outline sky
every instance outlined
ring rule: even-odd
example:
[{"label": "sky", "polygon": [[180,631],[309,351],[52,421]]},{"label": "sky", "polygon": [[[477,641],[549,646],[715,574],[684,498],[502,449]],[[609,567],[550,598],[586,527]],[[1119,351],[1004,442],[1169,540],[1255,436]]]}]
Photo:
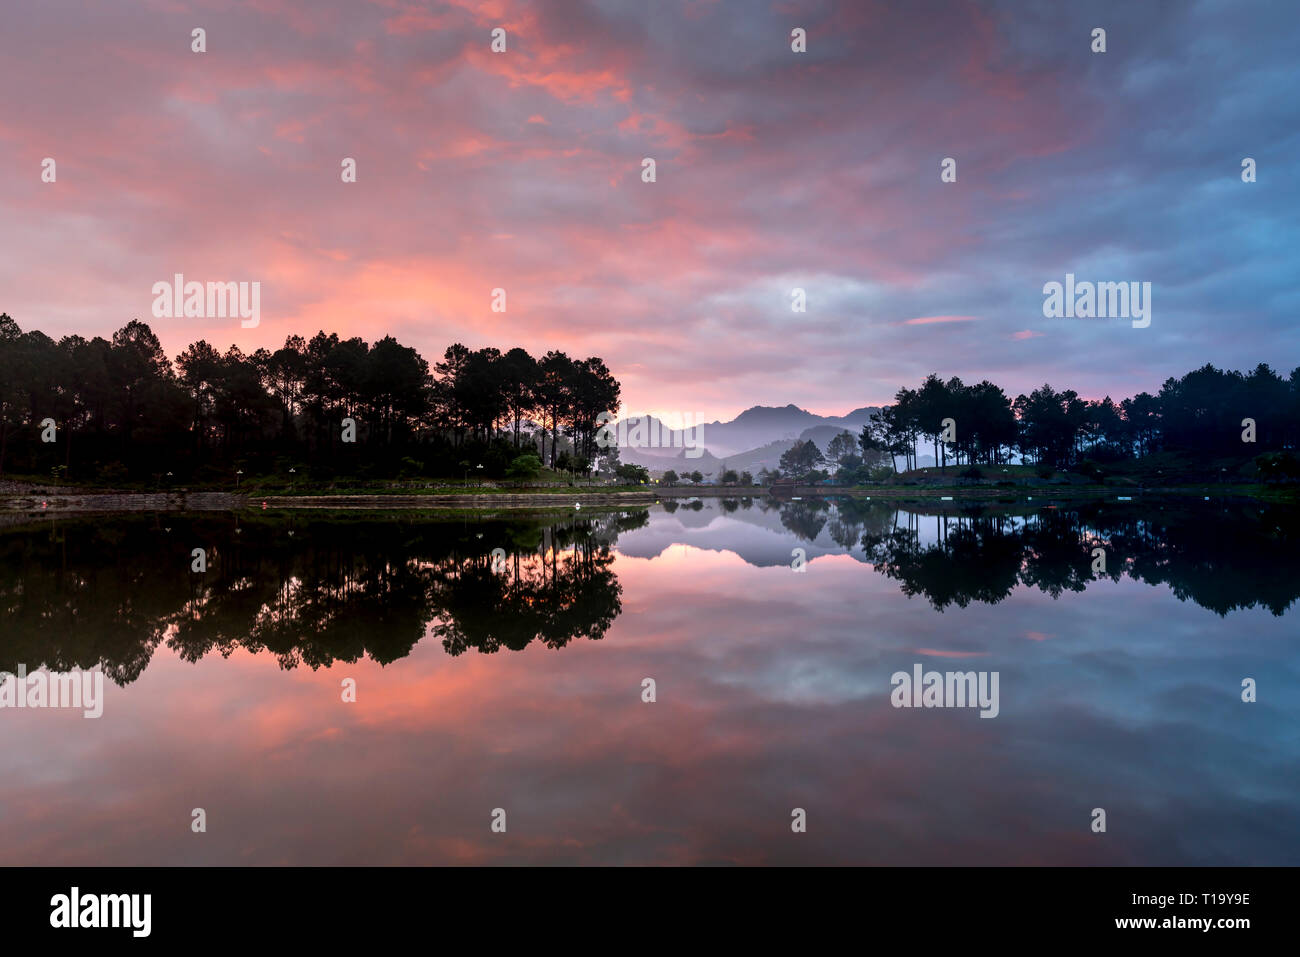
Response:
[{"label": "sky", "polygon": [[[171,356],[198,339],[248,352],[321,330],[373,340],[391,334],[435,362],[449,343],[602,356],[623,386],[625,412],[730,419],[748,406],[795,404],[823,415],[881,403],[931,373],[999,383],[1013,396],[1047,382],[1091,397],[1132,395],[1206,363],[1246,370],[1265,360],[1286,375],[1300,363],[1295,280],[1300,239],[1300,5],[1288,0],[1100,2],[933,0],[661,0],[657,2],[320,0],[45,2],[7,6],[0,47],[0,305],[24,330],[106,337],[135,317],[150,323]],[[198,282],[260,282],[260,321],[254,329],[228,318],[154,318],[154,284],[179,274]],[[1044,318],[1044,285],[1078,280],[1152,283],[1151,320]],[[807,312],[792,311],[792,289],[806,290]],[[956,182],[941,182],[943,159],[956,160]],[[343,158],[356,160],[356,182],[342,182]],[[793,29],[806,30],[806,53],[791,50]],[[1256,161],[1256,182],[1242,182],[1243,158]],[[505,29],[506,52],[491,51],[493,29]],[[1106,52],[1092,52],[1096,27],[1106,29]],[[194,28],[205,30],[206,52],[192,52]],[[655,182],[642,181],[643,158],[655,159]],[[55,182],[42,182],[44,159],[55,160]],[[496,288],[506,290],[505,312],[491,309]]]}]

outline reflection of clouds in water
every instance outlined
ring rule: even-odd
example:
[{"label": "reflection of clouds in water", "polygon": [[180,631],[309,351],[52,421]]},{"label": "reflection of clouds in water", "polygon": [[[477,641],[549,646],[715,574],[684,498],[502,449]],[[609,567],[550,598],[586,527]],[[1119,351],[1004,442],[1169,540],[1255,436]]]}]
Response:
[{"label": "reflection of clouds in water", "polygon": [[[844,553],[817,555],[804,575],[741,560],[755,530],[789,549],[801,541],[780,523],[759,528],[741,510],[704,527],[712,539],[637,558],[631,552],[673,535],[670,516],[656,510],[646,527],[623,532],[612,561],[623,607],[601,641],[573,641],[557,652],[534,640],[515,653],[449,655],[430,633],[382,666],[369,658],[285,671],[266,651],[184,661],[164,646],[134,682],[110,689],[103,720],[72,722],[50,712],[13,714],[12,730],[26,745],[0,755],[0,807],[11,825],[2,860],[83,863],[767,862],[772,863],[1300,863],[1300,821],[1293,805],[1298,748],[1285,720],[1300,705],[1291,622],[1258,607],[1221,616],[1128,576],[1059,595],[1020,585],[1004,601],[936,611],[925,597],[906,598],[896,581]],[[1002,714],[991,721],[964,710],[894,710],[888,703],[889,675],[918,661],[918,648],[981,656],[942,667],[999,670]],[[211,829],[199,842],[188,831],[188,808],[206,807]],[[1239,680],[1248,673],[1260,680],[1260,703],[1239,703]],[[789,833],[789,811],[799,805],[810,812],[807,835]],[[1109,834],[1091,835],[1088,814],[1097,805],[1108,810]],[[489,811],[507,808],[510,833],[489,834]],[[338,701],[342,677],[358,679],[357,705]],[[659,701],[642,704],[640,681],[655,677]],[[358,560],[351,536],[327,557]],[[466,532],[490,566],[491,530],[479,541]]]},{"label": "reflection of clouds in water", "polygon": [[[1073,508],[1051,506],[1016,515],[1005,509],[975,506],[926,514],[882,500],[843,498],[833,501],[813,499],[796,502],[757,499],[748,507],[731,512],[710,501],[683,520],[681,511],[656,511],[649,525],[619,538],[621,554],[654,558],[680,542],[705,550],[731,552],[757,566],[790,566],[792,545],[809,560],[828,555],[847,555],[870,564],[897,582],[906,595],[923,595],[938,609],[1005,600],[1018,585],[1030,585],[1056,597],[1126,576],[1171,588],[1179,596],[1222,614],[1261,605],[1280,615],[1300,597],[1296,542],[1300,537],[1300,514],[1293,509],[1250,506],[1161,508],[1155,512],[1113,508],[1102,502],[1084,502]],[[1110,560],[1094,572],[1099,548]]]}]

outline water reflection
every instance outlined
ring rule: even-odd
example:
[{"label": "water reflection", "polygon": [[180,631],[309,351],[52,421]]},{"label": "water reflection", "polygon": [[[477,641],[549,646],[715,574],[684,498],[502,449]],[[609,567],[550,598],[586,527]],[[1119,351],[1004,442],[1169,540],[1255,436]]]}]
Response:
[{"label": "water reflection", "polygon": [[[929,517],[908,514],[910,527],[864,532],[863,543],[869,561],[910,595],[924,595],[936,609],[978,602],[995,603],[1008,597],[1018,585],[1036,588],[1056,598],[1067,592],[1082,592],[1097,578],[1118,581],[1125,576],[1150,585],[1167,585],[1180,600],[1190,600],[1223,616],[1235,609],[1262,607],[1279,616],[1300,596],[1296,546],[1300,539],[1300,524],[1294,510],[1246,507],[1194,510],[1167,508],[1154,513],[1092,505],[1076,509],[1044,508],[1020,517],[974,509],[962,513]],[[934,539],[927,544],[922,542],[921,523],[934,521]]]},{"label": "water reflection", "polygon": [[[105,666],[114,677],[101,721],[45,709],[0,712],[0,816],[6,831],[0,863],[193,864],[559,863],[1300,864],[1299,749],[1293,730],[1300,670],[1294,643],[1297,518],[1285,509],[1255,506],[1031,508],[913,508],[863,501],[778,501],[738,496],[641,511],[542,519],[429,521],[415,517],[159,515],[72,521],[47,515],[0,532],[0,665]],[[889,676],[916,664],[1000,672],[1002,712],[992,721],[963,710],[893,709]],[[196,805],[220,826],[195,837],[187,825]],[[1106,807],[1113,832],[1091,834],[1090,810]],[[509,808],[510,833],[490,833],[489,812]],[[808,809],[808,833],[790,833],[791,808]],[[1240,702],[1242,677],[1258,679],[1259,701]],[[207,572],[190,573],[191,549],[208,548]],[[357,702],[341,703],[340,681],[356,679]],[[654,705],[641,700],[645,676],[659,683]],[[791,573],[792,549],[807,553],[805,573]],[[1106,549],[1106,573],[1092,570],[1096,547]]]},{"label": "water reflection", "polygon": [[[161,642],[190,662],[239,648],[273,653],[283,668],[327,666],[336,661],[395,662],[431,633],[451,655],[521,649],[534,641],[558,649],[577,638],[600,640],[621,612],[621,587],[612,565],[620,534],[649,526],[649,513],[637,510],[555,520],[429,521],[346,518],[280,520],[204,514],[55,521],[0,532],[0,670],[46,665],[55,670],[100,665],[118,685],[137,679]],[[1260,606],[1279,616],[1300,597],[1300,519],[1294,509],[1255,506],[1146,510],[1099,505],[1021,510],[977,507],[924,514],[881,501],[812,499],[785,503],[747,497],[665,503],[664,512],[705,533],[699,540],[759,566],[790,563],[787,545],[755,551],[752,533],[761,528],[803,545],[810,555],[847,554],[895,582],[904,595],[924,598],[935,610],[1001,602],[1022,586],[1057,598],[1101,580],[1127,578],[1169,588],[1177,598],[1222,614]],[[201,575],[189,571],[193,547],[205,547],[208,567]],[[653,554],[653,532],[627,550]]]},{"label": "water reflection", "polygon": [[[271,652],[283,668],[357,661],[364,656],[382,664],[406,657],[430,626],[449,654],[522,649],[534,640],[556,649],[576,638],[601,639],[619,613],[621,588],[612,569],[612,546],[620,532],[646,523],[645,510],[577,519],[469,522],[353,519],[283,521],[205,514],[51,522],[39,530],[12,528],[0,535],[0,670],[46,665],[55,670],[100,665],[118,685],[136,680],[162,642],[185,660],[196,661],[214,652],[227,657],[236,649]],[[192,572],[194,548],[204,548],[206,570]]]},{"label": "water reflection", "polygon": [[[1221,614],[1260,606],[1279,616],[1300,597],[1300,509],[1262,504],[1155,506],[1085,503],[1070,507],[951,506],[944,509],[863,499],[811,499],[789,502],[749,498],[719,503],[715,512],[697,500],[691,507],[705,513],[701,520],[683,526],[710,531],[691,538],[692,544],[735,552],[753,566],[790,564],[789,540],[803,546],[809,558],[843,553],[873,566],[876,571],[897,582],[904,595],[924,597],[936,610],[1006,600],[1017,587],[1033,587],[1055,598],[1067,592],[1080,592],[1102,578],[1117,582],[1124,578],[1167,587],[1179,598]],[[757,529],[783,533],[780,541],[752,534]],[[735,521],[718,524],[719,511]],[[1104,550],[1099,566],[1097,548]]]}]

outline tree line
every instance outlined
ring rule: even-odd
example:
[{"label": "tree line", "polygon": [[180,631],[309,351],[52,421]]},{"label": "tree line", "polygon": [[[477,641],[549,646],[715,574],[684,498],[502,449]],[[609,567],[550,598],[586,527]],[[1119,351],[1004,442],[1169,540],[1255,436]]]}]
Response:
[{"label": "tree line", "polygon": [[522,348],[473,350],[453,343],[433,367],[415,350],[388,336],[373,343],[321,332],[309,339],[291,335],[277,351],[260,348],[248,355],[233,345],[223,353],[206,341],[195,342],[170,361],[149,325],[133,320],[108,339],[67,336],[57,341],[38,331],[23,332],[11,317],[0,313],[0,471],[105,480],[218,479],[236,470],[287,473],[289,469],[318,477],[452,476],[468,469],[479,475],[500,476],[525,453],[562,470],[589,471],[597,451],[598,416],[618,409],[621,387],[600,357],[574,359],[557,350],[536,359]]},{"label": "tree line", "polygon": [[812,477],[820,465],[839,470],[841,477],[865,478],[874,466],[896,471],[895,461],[901,459],[906,470],[917,468],[918,449],[931,449],[936,465],[1000,465],[1015,461],[1057,469],[1130,460],[1162,451],[1182,451],[1205,458],[1242,455],[1286,460],[1288,470],[1295,471],[1293,451],[1300,440],[1300,367],[1284,378],[1263,362],[1247,373],[1218,369],[1210,363],[1179,378],[1169,377],[1154,396],[1146,391],[1117,402],[1109,396],[1089,401],[1070,389],[1059,391],[1049,384],[1013,398],[987,379],[971,386],[955,376],[946,381],[931,373],[918,388],[899,388],[893,403],[875,412],[856,440],[848,432],[834,438],[824,453],[811,441],[799,442],[782,456],[780,472],[790,477]]},{"label": "tree line", "polygon": [[[619,475],[617,450],[597,447],[602,418],[620,407],[621,386],[600,357],[575,359],[555,349],[538,358],[521,348],[472,350],[456,342],[432,366],[415,350],[388,336],[373,342],[320,332],[309,339],[290,335],[280,349],[245,353],[233,345],[223,353],[206,341],[194,342],[171,361],[148,324],[136,320],[106,339],[66,336],[57,342],[39,331],[23,332],[11,317],[0,313],[0,473],[43,474],[109,482],[133,480],[219,481],[241,471],[322,479],[438,476],[531,477],[544,465],[584,474],[597,460]],[[858,437],[843,433],[824,451],[811,441],[799,442],[781,457],[780,474],[804,480],[826,467],[844,479],[861,480],[916,466],[918,449],[928,447],[938,465],[1029,463],[1055,469],[1132,459],[1171,449],[1206,457],[1271,453],[1282,473],[1300,472],[1291,452],[1300,440],[1300,367],[1284,378],[1263,362],[1247,373],[1205,366],[1130,398],[1090,400],[1048,384],[1014,398],[987,380],[972,385],[931,374],[916,388],[900,388],[891,403],[874,414]],[[727,475],[719,481],[748,486],[748,474]]]}]

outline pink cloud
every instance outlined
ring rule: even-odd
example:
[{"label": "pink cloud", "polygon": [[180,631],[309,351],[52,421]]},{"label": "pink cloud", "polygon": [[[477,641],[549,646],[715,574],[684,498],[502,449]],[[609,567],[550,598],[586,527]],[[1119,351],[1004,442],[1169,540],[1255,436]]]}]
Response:
[{"label": "pink cloud", "polygon": [[979,321],[982,317],[966,315],[938,315],[940,316],[921,317],[909,319],[903,322],[904,325],[921,325],[941,323],[951,323],[973,321]]},{"label": "pink cloud", "polygon": [[[904,370],[827,363],[823,357],[877,354],[892,343],[891,327],[938,324],[953,337],[981,315],[923,315],[892,323],[862,323],[851,306],[819,309],[792,339],[787,303],[752,292],[779,276],[808,275],[810,302],[826,303],[826,286],[851,277],[904,301],[923,295],[937,268],[979,245],[979,193],[916,186],[914,158],[935,139],[979,142],[990,112],[999,113],[997,155],[1038,155],[1061,141],[1056,80],[1039,74],[1033,85],[988,66],[999,42],[993,30],[964,30],[969,10],[925,48],[956,43],[949,71],[968,81],[929,128],[907,119],[925,106],[925,93],[901,81],[916,64],[898,48],[865,58],[879,30],[913,31],[908,17],[832,3],[808,22],[809,33],[841,47],[837,56],[792,72],[782,44],[755,50],[742,70],[684,42],[697,31],[719,28],[728,15],[722,4],[694,6],[699,21],[671,17],[653,29],[635,16],[583,17],[502,1],[493,5],[263,1],[209,32],[209,54],[192,55],[168,19],[95,19],[82,32],[59,31],[33,11],[12,26],[14,56],[0,60],[0,82],[24,90],[50,54],[85,64],[95,83],[61,73],[3,111],[0,140],[15,172],[0,178],[0,211],[14,227],[0,243],[1,310],[52,335],[106,335],[148,310],[152,283],[180,271],[197,278],[263,281],[263,322],[255,331],[177,322],[155,329],[173,355],[203,335],[250,350],[322,328],[372,339],[393,332],[431,358],[453,341],[602,355],[622,381],[628,403],[650,408],[670,384],[684,404],[708,415],[732,416],[747,404],[791,402],[840,412],[893,395]],[[487,293],[498,285],[509,290],[509,314],[487,313]],[[500,24],[509,31],[509,53],[491,54],[488,30]],[[59,161],[59,183],[39,183],[39,162],[47,154]],[[357,183],[340,183],[341,158],[357,159]],[[640,160],[658,159],[658,182],[641,183]],[[864,107],[860,93],[885,83],[893,93]],[[869,143],[845,128],[845,115],[873,135]]]}]

